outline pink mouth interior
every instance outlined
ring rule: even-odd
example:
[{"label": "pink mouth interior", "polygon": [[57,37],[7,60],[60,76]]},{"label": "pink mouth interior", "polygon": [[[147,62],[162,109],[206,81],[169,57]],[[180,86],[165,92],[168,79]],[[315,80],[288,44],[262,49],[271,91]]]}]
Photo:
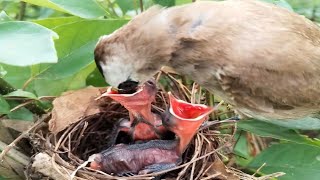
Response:
[{"label": "pink mouth interior", "polygon": [[185,102],[181,100],[176,99],[173,95],[170,94],[170,102],[173,112],[178,116],[185,119],[194,119],[199,117],[212,111],[212,108],[204,105],[197,104],[193,104]]}]

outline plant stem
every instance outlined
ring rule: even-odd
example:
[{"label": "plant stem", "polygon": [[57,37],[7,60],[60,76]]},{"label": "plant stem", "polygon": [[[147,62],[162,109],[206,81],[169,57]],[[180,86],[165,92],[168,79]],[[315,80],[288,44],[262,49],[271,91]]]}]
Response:
[{"label": "plant stem", "polygon": [[143,4],[143,0],[140,0],[140,9],[142,13],[144,10]]},{"label": "plant stem", "polygon": [[0,94],[5,95],[3,94],[7,94],[16,90],[14,87],[13,87],[2,78],[0,78]]},{"label": "plant stem", "polygon": [[18,21],[19,20],[21,21],[24,20],[26,10],[26,6],[27,6],[26,2],[20,2],[20,9],[18,17]]},{"label": "plant stem", "polygon": [[[29,161],[29,157],[28,157],[22,153],[18,151],[15,149],[11,149],[11,150],[7,152],[9,157],[11,157],[11,158],[25,166],[28,165]],[[8,145],[1,141],[0,142],[0,150],[4,152],[5,149],[7,149]],[[1,160],[0,162],[1,164]]]},{"label": "plant stem", "polygon": [[[4,95],[14,91],[17,90],[2,78],[0,78],[0,95]],[[37,102],[32,102],[34,103],[31,103],[25,106],[25,107],[33,113],[39,115],[45,114],[46,112],[45,110],[39,107],[36,103]],[[16,101],[20,103],[24,103],[29,100],[23,100],[21,101]]]}]

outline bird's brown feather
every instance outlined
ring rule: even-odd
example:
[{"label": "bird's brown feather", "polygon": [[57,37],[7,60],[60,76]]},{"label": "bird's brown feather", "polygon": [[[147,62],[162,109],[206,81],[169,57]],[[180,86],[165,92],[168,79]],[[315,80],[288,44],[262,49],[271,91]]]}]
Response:
[{"label": "bird's brown feather", "polygon": [[[230,0],[219,2],[198,2],[187,5],[164,9],[151,9],[140,15],[109,38],[101,40],[98,44],[96,51],[100,53],[98,61],[102,61],[107,64],[112,53],[129,54],[131,58],[123,60],[123,64],[130,63],[136,63],[133,72],[138,77],[154,73],[164,65],[170,66],[182,74],[188,75],[197,82],[235,106],[237,110],[248,116],[259,118],[274,119],[292,119],[311,115],[320,111],[320,30],[317,25],[303,17],[280,7],[270,4],[253,0]],[[116,44],[121,44],[126,47],[123,51],[116,50]]]}]

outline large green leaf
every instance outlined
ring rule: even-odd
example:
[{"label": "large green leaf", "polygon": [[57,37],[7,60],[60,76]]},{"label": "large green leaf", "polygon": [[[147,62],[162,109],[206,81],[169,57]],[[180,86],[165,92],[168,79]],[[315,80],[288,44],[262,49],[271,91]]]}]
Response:
[{"label": "large green leaf", "polygon": [[242,120],[238,122],[238,126],[239,128],[263,137],[269,137],[282,140],[285,140],[301,144],[306,144],[314,146],[320,147],[320,141],[311,139],[307,137],[303,136],[299,134],[295,131],[294,130],[279,126],[261,121],[257,120]]},{"label": "large green leaf", "polygon": [[10,17],[7,15],[5,11],[1,11],[0,14],[0,22],[3,21],[11,21]]},{"label": "large green leaf", "polygon": [[125,14],[129,11],[132,10],[139,9],[140,5],[140,2],[137,0],[129,0],[131,1],[123,0],[115,0],[115,1],[118,5],[123,13],[124,14]]},{"label": "large green leaf", "polygon": [[175,5],[175,0],[153,0],[153,2],[162,6],[166,7],[170,7]]},{"label": "large green leaf", "polygon": [[[46,19],[36,20],[32,21],[43,26],[50,29],[55,28],[56,28],[61,25],[67,25],[65,24],[73,23],[79,21],[83,21],[84,19],[74,16],[69,16],[71,17],[62,17]],[[50,23],[47,22],[51,21],[50,22]]]},{"label": "large green leaf", "polygon": [[290,143],[280,144],[274,145],[269,148],[265,150],[260,154],[250,163],[248,167],[251,168],[257,169],[265,163],[267,164],[259,171],[265,173],[284,172],[287,174],[277,179],[284,180],[303,180],[301,179],[310,180],[319,180],[320,174],[320,148],[300,144]]},{"label": "large green leaf", "polygon": [[0,78],[4,77],[7,73],[7,72],[1,64],[0,65]]},{"label": "large green leaf", "polygon": [[4,95],[4,97],[22,97],[32,99],[37,99],[36,95],[33,94],[33,93],[21,90],[22,89],[18,89],[18,90],[12,92],[8,94]]},{"label": "large green leaf", "polygon": [[10,106],[4,98],[0,95],[0,114],[8,114],[10,111]]},{"label": "large green leaf", "polygon": [[293,11],[293,10],[290,4],[284,0],[261,0],[263,1],[271,3],[276,5],[287,9],[291,11]]},{"label": "large green leaf", "polygon": [[[7,114],[8,118],[18,120],[23,120],[32,121],[34,120],[34,116],[33,113],[26,108],[25,107],[21,107],[23,108],[20,108],[14,111]],[[11,109],[19,105],[20,105],[20,103],[13,101],[11,101],[9,102],[10,106]]]},{"label": "large green leaf", "polygon": [[24,68],[20,68],[9,66],[3,66],[8,72],[4,78],[17,89],[22,88],[25,83],[26,91],[27,90],[34,93],[38,96],[49,95],[58,95],[67,90],[80,88],[85,86],[87,77],[95,68],[95,64],[93,60],[93,53],[96,42],[101,35],[108,34],[117,29],[127,22],[127,20],[80,20],[65,18],[58,18],[54,20],[56,27],[52,27],[51,24],[52,19],[37,21],[36,22],[46,27],[50,27],[56,32],[57,32],[60,38],[55,43],[59,58],[59,62],[55,64],[41,64]]},{"label": "large green leaf", "polygon": [[84,18],[94,18],[99,17],[105,15],[105,11],[103,9],[96,1],[97,0],[23,0],[23,1],[40,6],[51,8],[59,11],[66,12],[70,14]]},{"label": "large green leaf", "polygon": [[103,87],[107,86],[107,84],[105,80],[102,75],[97,68],[87,77],[86,82],[87,85],[91,85],[97,87]]},{"label": "large green leaf", "polygon": [[24,66],[41,63],[52,63],[57,62],[57,58],[56,51],[54,45],[53,38],[58,38],[58,35],[54,32],[46,28],[36,24],[29,22],[25,22],[9,21],[7,22],[0,22],[0,62],[7,64],[15,65],[20,66]]},{"label": "large green leaf", "polygon": [[176,0],[176,5],[180,5],[190,3],[192,3],[192,0]]}]

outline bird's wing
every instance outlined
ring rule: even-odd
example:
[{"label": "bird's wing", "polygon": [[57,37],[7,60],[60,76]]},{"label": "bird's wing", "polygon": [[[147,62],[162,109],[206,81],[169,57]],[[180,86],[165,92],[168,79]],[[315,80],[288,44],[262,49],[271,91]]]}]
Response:
[{"label": "bird's wing", "polygon": [[279,117],[302,116],[320,111],[320,72],[313,72],[312,69],[304,69],[300,71],[298,67],[296,70],[292,69],[277,71],[273,69],[267,69],[263,67],[260,67],[255,64],[245,64],[233,64],[232,67],[224,67],[223,70],[219,70],[217,74],[217,78],[223,90],[228,96],[232,97],[234,102],[237,106],[263,113],[270,113],[279,114]]}]

